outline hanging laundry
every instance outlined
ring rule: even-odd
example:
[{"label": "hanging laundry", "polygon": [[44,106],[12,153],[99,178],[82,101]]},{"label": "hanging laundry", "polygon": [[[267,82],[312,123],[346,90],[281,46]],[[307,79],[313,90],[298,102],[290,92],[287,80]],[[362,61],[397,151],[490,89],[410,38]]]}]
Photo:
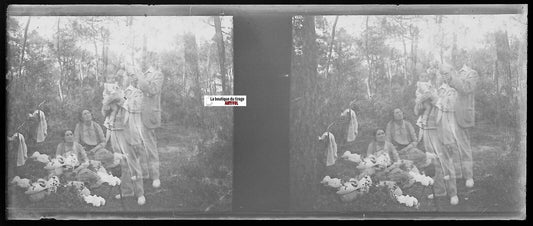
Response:
[{"label": "hanging laundry", "polygon": [[36,129],[36,141],[39,143],[44,141],[47,135],[47,125],[46,118],[44,112],[40,110],[36,110],[33,114],[30,114],[30,117],[35,117],[39,119],[39,123]]},{"label": "hanging laundry", "polygon": [[356,115],[354,111],[350,109],[346,109],[345,111],[341,113],[341,117],[344,117],[348,115],[349,113],[350,118],[348,127],[347,136],[347,141],[350,142],[354,141],[358,133],[358,123]]},{"label": "hanging laundry", "polygon": [[28,157],[27,154],[27,146],[25,142],[25,139],[23,135],[19,133],[15,133],[9,140],[11,140],[15,142],[17,142],[17,158],[16,162],[17,166],[21,166],[24,165]]},{"label": "hanging laundry", "polygon": [[322,140],[327,139],[327,154],[326,165],[329,166],[334,165],[337,158],[337,145],[333,134],[329,132],[325,132],[322,136],[319,137],[319,140]]}]

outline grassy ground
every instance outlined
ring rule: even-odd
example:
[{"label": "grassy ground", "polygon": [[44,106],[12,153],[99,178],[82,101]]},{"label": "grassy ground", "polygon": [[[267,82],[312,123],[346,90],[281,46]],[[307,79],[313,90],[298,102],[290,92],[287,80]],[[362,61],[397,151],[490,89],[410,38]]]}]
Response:
[{"label": "grassy ground", "polygon": [[[472,141],[474,165],[474,171],[475,187],[466,189],[464,180],[457,180],[458,194],[460,201],[456,207],[449,204],[449,198],[445,197],[431,200],[426,197],[432,193],[430,187],[425,187],[417,183],[412,187],[403,191],[407,194],[414,196],[419,200],[421,206],[417,209],[404,206],[392,200],[385,190],[373,190],[368,194],[348,203],[342,202],[334,191],[325,187],[321,188],[313,209],[322,211],[343,212],[435,212],[433,211],[463,214],[468,213],[485,213],[489,216],[499,213],[515,212],[525,210],[525,185],[520,185],[518,181],[521,176],[517,167],[520,163],[519,156],[506,150],[508,146],[505,142],[509,135],[504,131],[485,124],[479,124],[472,132]],[[345,172],[349,172],[350,168],[344,168]]]},{"label": "grassy ground", "polygon": [[231,207],[232,169],[232,140],[222,140],[212,133],[195,128],[187,128],[179,126],[166,125],[157,132],[159,155],[160,159],[161,187],[156,189],[151,186],[151,180],[145,180],[145,196],[147,200],[146,205],[138,206],[135,198],[126,198],[121,201],[113,198],[118,192],[118,186],[112,188],[106,184],[96,189],[91,190],[91,194],[96,194],[106,198],[106,205],[102,207],[93,207],[86,204],[70,207],[60,204],[50,204],[47,199],[37,202],[30,202],[24,193],[13,186],[9,186],[9,197],[7,205],[8,214],[10,218],[58,217],[62,213],[81,213],[82,218],[92,213],[99,213],[107,215],[120,214],[124,212],[137,213],[125,216],[157,216],[164,213],[163,217],[169,217],[185,213],[196,213],[230,211]]}]

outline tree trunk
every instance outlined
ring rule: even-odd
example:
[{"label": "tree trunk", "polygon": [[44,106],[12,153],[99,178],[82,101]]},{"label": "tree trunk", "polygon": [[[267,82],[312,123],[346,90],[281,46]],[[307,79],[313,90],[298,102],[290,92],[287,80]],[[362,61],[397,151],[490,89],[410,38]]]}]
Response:
[{"label": "tree trunk", "polygon": [[414,28],[412,39],[412,48],[411,52],[413,69],[412,70],[412,83],[410,84],[416,84],[417,80],[418,82],[417,63],[417,56],[418,38],[418,29],[419,28],[415,27]]},{"label": "tree trunk", "polygon": [[207,54],[206,65],[207,65],[205,70],[206,80],[206,85],[205,83],[206,91],[207,93],[211,93],[211,78],[212,78],[210,70],[210,64],[211,46],[209,45],[207,45],[208,50]]},{"label": "tree trunk", "polygon": [[106,44],[106,40],[103,28],[101,28],[102,47],[102,76],[106,76],[107,72],[107,61]]},{"label": "tree trunk", "polygon": [[297,96],[302,96],[301,100],[295,104],[291,104],[291,124],[290,128],[291,140],[290,154],[291,162],[291,195],[292,203],[296,203],[299,205],[293,207],[302,210],[311,210],[320,188],[321,172],[325,171],[325,164],[322,157],[324,152],[323,146],[317,143],[317,137],[322,133],[325,128],[321,126],[321,116],[320,111],[322,102],[321,99],[322,93],[319,86],[317,69],[318,65],[318,47],[316,41],[315,23],[313,16],[304,16],[303,22],[301,38],[303,42],[302,47],[302,56],[298,58],[298,63],[302,67],[295,67],[295,71],[291,88]]},{"label": "tree trunk", "polygon": [[[495,61],[494,62],[494,80],[496,88],[496,94],[495,92],[496,98],[496,102],[495,100],[496,105],[496,109],[500,109],[501,94],[500,91],[499,75],[498,68],[498,60],[497,60]],[[495,116],[492,120],[498,125],[500,124],[500,119],[499,121],[500,115],[499,110],[496,110],[495,112]]]},{"label": "tree trunk", "polygon": [[147,38],[146,34],[143,34],[143,38],[142,53],[142,57],[141,68],[144,73],[148,68],[147,55]]},{"label": "tree trunk", "polygon": [[135,36],[133,28],[133,17],[131,16],[129,16],[127,20],[127,23],[129,27],[129,31],[131,39],[130,45],[131,51],[131,66],[135,67]]},{"label": "tree trunk", "polygon": [[441,33],[440,37],[438,37],[439,39],[440,44],[439,47],[440,47],[439,49],[440,63],[443,64],[444,62],[444,58],[443,53],[444,55],[444,34],[442,31],[442,22],[443,16],[439,15],[437,15],[436,18],[436,22],[439,28],[439,33]]},{"label": "tree trunk", "polygon": [[330,41],[327,60],[325,72],[325,78],[328,78],[329,70],[329,69],[331,58],[334,42],[336,26],[339,18],[339,16],[336,16],[332,29],[331,36],[331,41]]},{"label": "tree trunk", "polygon": [[454,31],[453,36],[453,42],[451,56],[452,65],[457,68],[458,68],[461,66],[457,64],[460,62],[457,62],[457,35]]},{"label": "tree trunk", "polygon": [[214,16],[215,31],[215,35],[217,44],[218,52],[219,64],[221,77],[222,89],[223,94],[228,94],[227,89],[226,78],[227,74],[225,64],[225,49],[222,31],[221,26],[221,18],[218,16]]},{"label": "tree trunk", "polygon": [[63,76],[63,66],[60,53],[60,17],[58,17],[57,28],[57,56],[60,72],[60,74],[58,82],[59,96],[62,103],[64,99],[64,98],[61,85]]},{"label": "tree trunk", "polygon": [[367,62],[368,66],[368,77],[366,78],[367,92],[369,101],[370,100],[372,96],[371,84],[372,76],[373,78],[372,71],[373,73],[372,67],[373,69],[372,64],[369,54],[368,38],[369,26],[369,16],[367,16],[366,19],[365,38],[365,58]]},{"label": "tree trunk", "polygon": [[23,44],[21,52],[21,55],[19,63],[19,69],[18,71],[19,77],[22,77],[22,70],[25,52],[26,45],[27,39],[27,33],[29,26],[31,18],[32,17],[28,17],[28,19],[25,28]]},{"label": "tree trunk", "polygon": [[194,87],[193,91],[195,95],[195,98],[199,101],[200,105],[202,104],[201,89],[200,78],[200,74],[198,58],[198,49],[196,41],[196,37],[192,34],[187,34],[184,38],[184,43],[186,49],[184,55],[186,64],[189,65],[190,71],[192,74],[194,81]]},{"label": "tree trunk", "polygon": [[[97,82],[99,79],[98,73],[99,67],[98,50],[97,42],[96,37],[97,36],[93,36],[93,42],[95,53],[95,61],[96,65],[95,72],[95,78]],[[94,27],[94,18],[91,18],[91,28],[93,31],[97,31],[96,30]]]}]

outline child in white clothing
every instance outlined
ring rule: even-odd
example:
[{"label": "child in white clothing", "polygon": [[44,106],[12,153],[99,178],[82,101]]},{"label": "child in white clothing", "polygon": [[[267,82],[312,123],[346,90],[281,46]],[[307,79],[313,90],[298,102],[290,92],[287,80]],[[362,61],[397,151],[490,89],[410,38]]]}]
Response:
[{"label": "child in white clothing", "polygon": [[[105,117],[104,126],[108,129],[113,126],[113,123],[118,110],[118,105],[124,103],[124,94],[120,88],[116,79],[116,75],[110,74],[106,77],[106,81],[104,84],[103,99],[102,103],[103,105],[102,109],[102,113]],[[118,76],[122,76],[123,70],[119,70],[117,73]]]},{"label": "child in white clothing", "polygon": [[420,128],[424,128],[427,124],[428,116],[432,108],[432,104],[433,98],[436,92],[436,90],[432,83],[431,83],[429,74],[424,72],[420,75],[419,80],[417,83],[416,97],[415,102],[415,112],[422,112],[417,121],[416,125],[420,127]]}]

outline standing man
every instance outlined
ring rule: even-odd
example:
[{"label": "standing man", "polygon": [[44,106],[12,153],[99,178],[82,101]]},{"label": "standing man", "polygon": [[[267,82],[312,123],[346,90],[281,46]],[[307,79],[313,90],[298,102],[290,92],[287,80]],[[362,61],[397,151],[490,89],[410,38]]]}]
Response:
[{"label": "standing man", "polygon": [[[442,76],[449,81],[449,85],[453,88],[455,88],[458,94],[455,106],[455,116],[457,123],[456,129],[455,130],[458,148],[458,152],[453,155],[455,167],[456,178],[463,178],[466,180],[465,185],[470,188],[474,186],[473,175],[473,169],[472,150],[470,142],[470,128],[474,127],[475,123],[474,93],[479,77],[478,73],[474,70],[464,65],[462,69],[457,73],[449,73]],[[451,72],[454,70],[447,70],[446,71]]]},{"label": "standing man", "polygon": [[146,152],[141,158],[141,164],[143,168],[143,178],[150,178],[153,180],[152,184],[154,188],[160,187],[159,168],[160,163],[159,160],[155,130],[161,126],[161,112],[160,99],[163,80],[163,75],[159,70],[152,66],[151,65],[143,75],[139,76],[137,83],[138,87],[143,93],[143,97],[141,111],[141,119],[143,123],[143,126],[141,130],[141,134]]}]

